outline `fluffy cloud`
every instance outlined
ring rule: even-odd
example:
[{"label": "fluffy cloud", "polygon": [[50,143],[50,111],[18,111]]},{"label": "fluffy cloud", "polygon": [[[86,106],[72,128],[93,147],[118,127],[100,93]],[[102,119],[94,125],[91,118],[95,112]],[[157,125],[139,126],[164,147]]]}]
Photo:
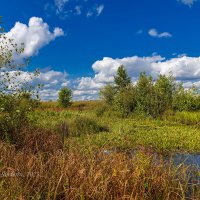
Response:
[{"label": "fluffy cloud", "polygon": [[[38,76],[34,76],[34,72],[30,72],[22,71],[19,73],[21,74],[16,76],[16,72],[15,71],[11,71],[10,70],[9,75],[13,81],[12,82],[12,87],[10,84],[8,89],[12,88],[13,85],[16,90],[16,88],[20,88],[21,86],[26,87],[32,86],[37,88],[38,83],[39,84],[41,84],[44,86],[40,89],[39,90],[40,98],[44,100],[50,100],[48,99],[56,100],[57,98],[58,92],[60,88],[65,86],[69,86],[70,83],[68,79],[67,81],[67,74],[66,72],[62,72],[51,70],[46,72],[41,72]],[[1,74],[2,75],[3,71]],[[0,80],[1,82],[1,78]]]},{"label": "fluffy cloud", "polygon": [[177,81],[182,81],[185,88],[192,87],[193,84],[200,88],[200,57],[190,57],[184,56],[175,58],[167,59],[158,55],[154,55],[149,57],[140,57],[136,56],[119,59],[115,59],[106,57],[101,60],[95,62],[92,66],[95,73],[95,77],[84,77],[78,80],[78,84],[75,90],[76,98],[87,99],[87,98],[91,99],[95,99],[98,97],[98,93],[99,89],[107,83],[113,83],[113,77],[116,73],[117,70],[120,65],[124,65],[126,69],[131,77],[133,82],[136,82],[140,73],[145,71],[148,75],[152,75],[154,79],[160,74],[168,75],[172,73],[176,77]]},{"label": "fluffy cloud", "polygon": [[100,88],[104,86],[104,84],[102,83],[97,83],[90,77],[83,77],[79,79],[75,80],[69,80],[68,78],[68,74],[65,72],[51,70],[49,71],[40,73],[39,76],[35,77],[33,73],[21,72],[21,75],[17,77],[17,80],[22,83],[26,83],[27,85],[36,86],[41,83],[43,86],[39,91],[40,98],[43,100],[56,100],[58,97],[58,93],[61,87],[67,87],[65,86],[72,88],[73,92],[73,96],[74,100],[88,100],[97,99],[98,97],[98,93]]},{"label": "fluffy cloud", "polygon": [[180,2],[181,2],[186,5],[190,7],[194,4],[194,2],[198,1],[196,0],[176,0]]},{"label": "fluffy cloud", "polygon": [[60,88],[66,86],[72,88],[74,97],[74,100],[88,100],[97,99],[99,91],[105,84],[109,83],[113,83],[114,80],[113,77],[116,73],[119,66],[124,65],[129,75],[131,76],[132,82],[136,82],[140,73],[145,71],[148,75],[152,75],[154,79],[160,74],[168,75],[172,73],[176,77],[177,81],[182,82],[185,88],[190,88],[194,83],[200,90],[200,57],[191,57],[185,56],[168,59],[166,59],[162,56],[153,54],[152,56],[146,57],[139,57],[137,56],[113,59],[113,58],[106,57],[93,63],[92,68],[95,73],[94,77],[81,77],[77,79],[70,80],[66,72],[55,71],[48,68],[48,71],[43,72],[37,77],[30,78],[30,76],[33,76],[33,73],[23,72],[20,75],[17,80],[25,81],[28,84],[32,85],[43,84],[44,86],[39,92],[41,99],[46,100],[50,99],[55,100],[57,99],[58,92]]},{"label": "fluffy cloud", "polygon": [[99,93],[99,91],[97,90],[75,90],[73,93],[73,98],[75,101],[78,100],[93,100],[98,99]]},{"label": "fluffy cloud", "polygon": [[175,77],[179,79],[195,79],[199,78],[200,80],[200,57],[190,57],[184,56],[167,60],[165,58],[158,55],[153,55],[155,56],[147,57],[140,57],[136,56],[119,59],[107,58],[107,57],[100,61],[96,61],[92,66],[92,67],[96,74],[94,78],[96,81],[101,82],[106,82],[111,79],[109,78],[112,76],[116,73],[117,70],[120,65],[124,65],[131,77],[138,77],[139,73],[146,71],[145,72],[149,75],[153,75],[151,76],[155,77],[159,74],[165,74],[167,75],[172,72]]},{"label": "fluffy cloud", "polygon": [[51,100],[56,100],[58,95],[58,92],[62,87],[69,86],[70,83],[68,79],[67,81],[67,76],[68,76],[66,72],[63,72],[51,70],[49,71],[40,73],[39,76],[33,78],[30,82],[31,85],[43,84],[43,86],[41,90],[39,91],[40,97],[41,99],[46,100],[53,99]]},{"label": "fluffy cloud", "polygon": [[167,38],[172,37],[172,34],[168,33],[170,32],[166,32],[158,33],[159,32],[155,29],[150,29],[148,33],[150,36],[160,38]]},{"label": "fluffy cloud", "polygon": [[48,24],[44,22],[42,18],[34,17],[33,17],[29,19],[29,21],[28,25],[18,22],[16,22],[15,26],[7,33],[6,34],[8,37],[14,39],[14,43],[19,44],[24,43],[25,46],[23,54],[20,56],[25,57],[29,57],[34,55],[38,53],[39,49],[48,44],[56,38],[64,35],[64,33],[62,29],[58,27],[54,28],[53,32],[50,32]]}]

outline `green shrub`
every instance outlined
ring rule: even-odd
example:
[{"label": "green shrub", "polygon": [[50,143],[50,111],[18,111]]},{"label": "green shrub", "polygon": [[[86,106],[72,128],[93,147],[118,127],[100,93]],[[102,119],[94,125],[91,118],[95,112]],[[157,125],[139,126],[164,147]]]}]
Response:
[{"label": "green shrub", "polygon": [[108,131],[108,128],[104,126],[100,125],[94,120],[84,117],[79,117],[81,116],[77,117],[69,124],[69,131],[70,135],[75,136],[88,135],[92,134],[96,134],[103,131]]},{"label": "green shrub", "polygon": [[[170,110],[187,111],[195,111],[200,110],[200,95],[195,87],[188,90],[185,90],[182,85],[182,84],[175,82],[175,78],[171,75],[168,76],[164,75],[159,75],[156,81],[153,80],[152,76],[147,76],[146,73],[141,73],[137,82],[136,85],[132,85],[126,71],[122,65],[118,69],[116,77],[114,75],[115,85],[107,85],[100,91],[101,98],[104,102],[114,110],[119,113],[120,116],[125,117],[130,115],[135,112],[135,113],[144,115],[148,115],[154,118],[162,117],[166,111]],[[106,109],[102,107],[103,108],[99,109],[97,115],[102,116]]]},{"label": "green shrub", "polygon": [[106,110],[107,110],[107,106],[105,105],[106,106],[102,106],[96,109],[95,112],[97,117],[102,117]]},{"label": "green shrub", "polygon": [[110,84],[106,85],[105,87],[100,90],[100,97],[106,104],[111,105],[113,104],[115,95],[116,94],[116,90],[114,86]]},{"label": "green shrub", "polygon": [[62,88],[59,92],[58,97],[58,102],[61,107],[65,108],[71,105],[72,96],[72,92],[71,89],[70,89],[66,87]]},{"label": "green shrub", "polygon": [[[21,56],[24,51],[24,44],[18,44],[14,43],[14,39],[8,37],[1,26],[0,31],[0,72],[1,76],[0,81],[0,138],[10,142],[15,142],[18,137],[20,137],[21,128],[27,125],[28,121],[28,115],[31,110],[37,105],[37,101],[30,99],[34,95],[38,100],[38,91],[33,90],[33,86],[29,85],[25,78],[20,77],[22,74],[23,68],[29,63],[29,59],[22,59],[21,62],[16,61],[15,56]],[[34,70],[36,71],[33,73],[26,72],[29,78],[31,79],[39,74],[38,70]],[[37,86],[40,87],[40,85]]]},{"label": "green shrub", "polygon": [[180,89],[174,97],[173,102],[173,108],[174,110],[183,111],[195,111],[200,110],[200,96],[197,91],[196,88],[192,88],[186,91],[182,88],[180,88]]},{"label": "green shrub", "polygon": [[114,80],[116,89],[118,90],[122,90],[127,87],[131,84],[131,78],[129,77],[125,68],[122,64],[120,67],[119,65],[117,72],[115,77],[114,75]]},{"label": "green shrub", "polygon": [[5,139],[7,141],[11,142],[15,142],[15,138],[20,134],[21,129],[25,126],[30,122],[28,116],[31,111],[38,106],[38,102],[37,101],[30,98],[27,98],[28,96],[21,94],[17,95],[1,95],[0,100],[0,135],[1,139]]},{"label": "green shrub", "polygon": [[114,106],[113,104],[115,111],[116,111],[121,115],[119,116],[126,117],[135,111],[136,107],[136,100],[135,89],[131,86],[130,86],[126,89],[122,90],[118,92],[114,99]]},{"label": "green shrub", "polygon": [[150,76],[149,78],[145,73],[141,73],[138,81],[135,87],[136,89],[136,93],[137,111],[142,113],[146,113],[151,115],[152,113],[152,109],[154,112],[155,100],[154,101],[155,94],[153,86],[153,78]]}]

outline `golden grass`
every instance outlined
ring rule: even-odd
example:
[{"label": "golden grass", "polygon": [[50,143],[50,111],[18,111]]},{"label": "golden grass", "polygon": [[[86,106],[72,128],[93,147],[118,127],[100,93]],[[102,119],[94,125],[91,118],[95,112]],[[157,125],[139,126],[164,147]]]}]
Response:
[{"label": "golden grass", "polygon": [[[186,199],[187,194],[192,199],[200,199],[200,188],[194,184],[189,187],[187,174],[189,169],[183,166],[176,167],[169,163],[166,164],[161,158],[155,162],[153,155],[144,151],[140,151],[131,157],[125,153],[117,153],[113,152],[106,154],[103,149],[98,151],[87,154],[82,154],[80,149],[71,147],[70,149],[64,148],[60,148],[59,139],[52,138],[53,134],[49,133],[41,137],[42,131],[36,130],[31,138],[24,140],[24,148],[18,149],[14,146],[9,145],[0,141],[0,189],[1,199],[29,199],[40,200],[47,199],[103,199],[133,199],[137,200],[164,199],[172,200]],[[29,143],[34,144],[32,147]]]},{"label": "golden grass", "polygon": [[48,102],[41,102],[40,109],[46,110],[59,111],[67,110],[74,111],[87,111],[87,110],[89,111],[94,110],[99,106],[102,104],[102,103],[103,102],[95,100],[97,101],[78,101],[72,102],[71,106],[68,106],[70,107],[63,109],[65,108],[60,107],[57,102],[52,102],[54,101]]}]

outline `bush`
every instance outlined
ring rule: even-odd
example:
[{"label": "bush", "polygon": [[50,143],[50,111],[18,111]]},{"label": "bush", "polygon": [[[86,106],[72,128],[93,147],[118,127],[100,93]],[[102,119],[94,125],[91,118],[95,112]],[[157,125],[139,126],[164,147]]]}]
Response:
[{"label": "bush", "polygon": [[175,96],[173,100],[173,108],[174,110],[183,111],[195,111],[200,110],[200,96],[197,92],[195,88],[192,88],[186,91],[182,88],[180,88],[180,89]]},{"label": "bush", "polygon": [[92,134],[96,134],[103,131],[108,131],[108,128],[98,124],[97,122],[91,119],[84,117],[80,117],[80,116],[76,118],[69,124],[69,131],[70,135],[75,136],[88,135]]},{"label": "bush", "polygon": [[[19,45],[14,43],[14,40],[7,35],[2,27],[0,29],[0,72],[1,76],[0,81],[0,138],[10,142],[14,142],[18,138],[22,127],[28,123],[28,114],[38,103],[30,98],[34,95],[38,100],[38,91],[34,92],[32,86],[27,83],[26,78],[19,77],[22,75],[23,68],[29,63],[27,59],[20,59],[21,62],[16,61],[16,56],[21,56],[24,51],[24,44]],[[33,73],[26,72],[26,75],[31,79],[39,74],[38,69]],[[40,85],[37,86],[40,87]]]},{"label": "bush", "polygon": [[[196,88],[192,88],[186,91],[181,84],[177,83],[172,75],[167,76],[163,75],[159,75],[155,82],[152,77],[145,74],[147,73],[141,73],[136,85],[131,85],[130,80],[123,66],[120,66],[117,72],[117,76],[114,77],[115,81],[115,85],[108,85],[103,88],[100,93],[101,97],[108,106],[112,107],[112,109],[118,112],[120,116],[124,117],[128,116],[134,112],[141,114],[149,115],[154,118],[160,117],[169,110],[188,111],[195,111],[200,110],[200,96]],[[98,115],[102,115],[105,111],[104,108],[98,110]]]},{"label": "bush", "polygon": [[135,87],[136,89],[136,101],[137,111],[142,113],[153,114],[155,103],[155,94],[153,86],[153,78],[150,76],[149,78],[145,73],[141,73],[138,81]]},{"label": "bush", "polygon": [[114,99],[114,107],[115,111],[117,111],[122,117],[126,117],[135,111],[136,107],[136,98],[135,91],[134,87],[130,86],[126,89],[122,90],[118,92]]},{"label": "bush", "polygon": [[102,117],[108,108],[108,106],[107,105],[103,105],[99,107],[95,110],[97,118],[98,117]]},{"label": "bush", "polygon": [[131,84],[131,78],[129,77],[125,68],[122,64],[120,67],[119,65],[116,76],[114,76],[114,80],[115,84],[117,90],[122,90],[127,87]]},{"label": "bush", "polygon": [[116,90],[115,87],[109,84],[105,86],[105,87],[100,90],[100,97],[106,104],[111,105],[113,104],[115,95],[116,94]]},{"label": "bush", "polygon": [[71,105],[72,96],[72,92],[69,88],[65,87],[63,88],[59,91],[59,93],[58,102],[60,106],[65,108]]},{"label": "bush", "polygon": [[21,129],[28,124],[29,124],[30,121],[28,116],[31,111],[38,106],[38,102],[37,101],[32,99],[26,95],[23,94],[19,95],[1,95],[0,100],[0,138],[12,143],[15,142],[16,139],[20,133]]}]

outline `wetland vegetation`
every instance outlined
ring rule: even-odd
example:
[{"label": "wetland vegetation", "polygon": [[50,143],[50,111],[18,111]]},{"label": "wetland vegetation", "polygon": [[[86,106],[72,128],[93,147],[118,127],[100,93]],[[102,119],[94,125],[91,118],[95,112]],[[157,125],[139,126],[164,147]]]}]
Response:
[{"label": "wetland vegetation", "polygon": [[[17,67],[12,62],[13,49],[9,49],[12,43],[2,32],[0,40],[8,44],[0,56],[0,69],[5,71],[5,66],[10,70],[16,69],[14,76],[8,72],[2,71],[1,75],[3,79],[0,83],[0,199],[22,200],[27,199],[37,200],[50,199],[58,200],[71,199],[103,199],[166,200],[180,200],[189,199],[196,200],[200,199],[200,96],[195,87],[185,91],[182,85],[176,82],[172,75],[166,76],[160,74],[156,80],[142,72],[137,83],[133,84],[124,67],[120,66],[114,79],[114,83],[106,86],[100,90],[101,99],[97,101],[87,101],[71,102],[72,91],[67,88],[61,89],[58,102],[40,102],[35,88],[27,87],[26,82],[20,82],[16,81],[20,75],[21,65]],[[13,43],[17,55],[23,52],[23,46],[19,50]]]}]

